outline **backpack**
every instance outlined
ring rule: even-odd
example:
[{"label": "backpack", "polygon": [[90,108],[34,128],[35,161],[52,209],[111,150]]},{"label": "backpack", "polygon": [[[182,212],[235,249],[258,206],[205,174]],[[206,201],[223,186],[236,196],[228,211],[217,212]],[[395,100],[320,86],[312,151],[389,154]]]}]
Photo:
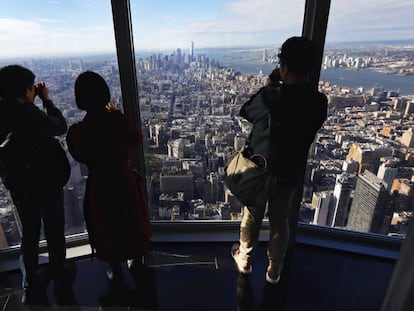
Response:
[{"label": "backpack", "polygon": [[62,188],[69,180],[71,168],[66,153],[58,139],[53,137],[43,136],[29,139],[26,135],[18,134],[14,132],[9,132],[5,139],[0,145],[0,176],[5,187],[11,191],[27,191],[31,189],[36,191],[53,188]]}]

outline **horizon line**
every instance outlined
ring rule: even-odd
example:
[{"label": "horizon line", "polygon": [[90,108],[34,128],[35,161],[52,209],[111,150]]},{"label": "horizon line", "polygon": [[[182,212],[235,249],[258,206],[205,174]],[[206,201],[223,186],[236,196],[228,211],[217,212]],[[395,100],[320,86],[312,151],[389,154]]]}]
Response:
[{"label": "horizon line", "polygon": [[[116,49],[112,51],[107,50],[97,51],[69,52],[65,52],[52,54],[38,54],[15,56],[0,56],[0,62],[7,60],[29,59],[59,58],[78,57],[82,56],[85,57],[103,55],[116,55]],[[414,39],[404,39],[400,40],[389,40],[357,41],[333,42],[325,42],[325,48],[339,45],[343,46],[346,45],[350,46],[355,45],[361,46],[362,45],[378,45],[385,44],[389,45],[414,44]],[[250,45],[248,46],[244,45],[222,46],[213,46],[199,47],[194,49],[195,51],[200,50],[229,49],[265,49],[269,48],[277,49],[279,45],[271,44],[264,44],[260,45]],[[135,55],[141,53],[158,53],[170,51],[175,51],[178,49],[185,50],[188,48],[177,47],[175,48],[150,48],[134,49]]]}]

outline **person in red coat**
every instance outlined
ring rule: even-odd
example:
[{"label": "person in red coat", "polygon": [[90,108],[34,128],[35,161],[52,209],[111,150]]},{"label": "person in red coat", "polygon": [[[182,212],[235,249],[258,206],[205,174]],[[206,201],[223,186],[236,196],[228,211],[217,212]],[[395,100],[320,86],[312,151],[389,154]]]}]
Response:
[{"label": "person in red coat", "polygon": [[85,71],[78,76],[75,83],[75,98],[77,107],[87,112],[82,121],[70,126],[66,137],[68,149],[74,159],[87,165],[89,171],[84,198],[84,212],[85,220],[93,255],[97,258],[110,264],[111,268],[107,273],[109,279],[117,279],[122,277],[121,263],[131,259],[135,260],[140,263],[142,257],[148,249],[151,237],[151,230],[145,197],[145,193],[138,183],[131,164],[131,158],[142,142],[142,133],[134,127],[130,119],[110,103],[110,93],[108,85],[100,75],[91,71]]}]

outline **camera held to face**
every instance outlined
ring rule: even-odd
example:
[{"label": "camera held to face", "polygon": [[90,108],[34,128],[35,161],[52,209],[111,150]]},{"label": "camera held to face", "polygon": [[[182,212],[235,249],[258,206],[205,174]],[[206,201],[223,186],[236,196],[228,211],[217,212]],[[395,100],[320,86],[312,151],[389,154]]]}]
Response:
[{"label": "camera held to face", "polygon": [[282,83],[282,79],[280,73],[280,68],[275,68],[271,73],[269,76],[269,85],[274,86],[280,86]]},{"label": "camera held to face", "polygon": [[45,84],[44,82],[40,82],[36,84],[35,85],[35,93],[38,97],[39,96],[43,93],[43,91],[45,88]]}]

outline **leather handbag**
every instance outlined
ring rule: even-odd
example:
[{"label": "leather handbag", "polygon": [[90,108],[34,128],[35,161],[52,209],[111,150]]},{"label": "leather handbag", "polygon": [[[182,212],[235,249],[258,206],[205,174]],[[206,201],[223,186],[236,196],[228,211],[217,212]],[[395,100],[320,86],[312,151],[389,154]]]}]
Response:
[{"label": "leather handbag", "polygon": [[247,140],[245,145],[231,156],[224,169],[224,182],[233,195],[244,205],[261,207],[265,205],[271,189],[276,182],[276,178],[272,177],[268,161],[270,132],[270,120],[269,111],[265,102],[270,99],[273,102],[280,100],[280,87],[267,86],[260,89],[249,101],[244,104],[241,110],[241,115],[247,120],[253,123],[252,129]]},{"label": "leather handbag", "polygon": [[233,195],[243,204],[247,206],[264,206],[268,198],[268,188],[271,176],[267,156],[256,154],[249,155],[248,145],[246,145],[232,155],[225,167],[224,182]]}]

